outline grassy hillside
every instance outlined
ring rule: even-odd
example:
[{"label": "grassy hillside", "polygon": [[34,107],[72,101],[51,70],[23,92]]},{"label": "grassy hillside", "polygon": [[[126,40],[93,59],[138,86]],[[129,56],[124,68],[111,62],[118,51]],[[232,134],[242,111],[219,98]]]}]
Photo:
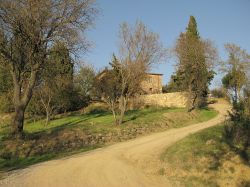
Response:
[{"label": "grassy hillside", "polygon": [[188,113],[185,109],[177,108],[147,108],[140,110],[135,110],[127,112],[124,124],[117,126],[114,125],[111,113],[94,107],[88,111],[72,113],[67,115],[59,115],[46,126],[44,126],[45,122],[42,120],[34,121],[32,118],[27,120],[24,128],[25,132],[25,137],[23,140],[13,141],[8,135],[9,130],[8,120],[1,124],[0,131],[0,170],[4,171],[17,168],[21,168],[35,163],[76,153],[96,148],[108,144],[126,140],[150,133],[192,124],[210,119],[217,115],[216,111],[208,109],[204,109]]},{"label": "grassy hillside", "polygon": [[[230,147],[222,136],[223,126],[217,126],[202,131],[198,133],[189,136],[168,148],[161,156],[163,166],[160,171],[162,175],[167,175],[175,185],[194,186],[209,186],[213,187],[218,186],[242,186],[240,187],[250,186],[250,161],[249,163],[250,150],[247,151],[248,157],[243,159],[238,152]],[[167,169],[171,166],[171,171]]]}]

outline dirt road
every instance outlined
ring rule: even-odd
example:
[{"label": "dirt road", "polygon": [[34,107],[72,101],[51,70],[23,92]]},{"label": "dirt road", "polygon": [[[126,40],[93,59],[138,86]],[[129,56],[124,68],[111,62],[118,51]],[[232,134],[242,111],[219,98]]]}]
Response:
[{"label": "dirt road", "polygon": [[34,187],[38,186],[65,187],[75,186],[90,187],[165,187],[170,185],[167,179],[157,174],[157,170],[160,164],[159,156],[164,149],[179,140],[190,134],[215,125],[221,122],[225,119],[225,115],[229,107],[226,103],[220,102],[213,105],[214,108],[219,111],[219,115],[215,118],[209,121],[181,128],[169,130],[167,131],[146,136],[125,142],[119,143],[114,145],[62,159],[45,162],[37,165],[32,166],[26,169],[20,170],[14,173],[0,182],[0,186],[11,186]]}]

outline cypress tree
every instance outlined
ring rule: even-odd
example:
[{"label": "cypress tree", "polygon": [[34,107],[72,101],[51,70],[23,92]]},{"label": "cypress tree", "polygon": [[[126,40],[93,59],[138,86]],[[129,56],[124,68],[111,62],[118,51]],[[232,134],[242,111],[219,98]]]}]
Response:
[{"label": "cypress tree", "polygon": [[175,90],[182,91],[186,91],[189,96],[189,107],[188,105],[189,110],[199,107],[203,106],[206,102],[206,98],[208,93],[208,86],[213,77],[213,72],[208,70],[208,66],[205,58],[206,48],[205,43],[201,39],[198,32],[196,20],[193,16],[190,16],[189,22],[185,33],[181,33],[179,38],[177,42],[175,50],[179,61],[177,67],[178,67],[177,71],[173,77],[173,80],[171,80],[171,84],[176,83],[170,86],[175,87]]},{"label": "cypress tree", "polygon": [[189,37],[195,38],[198,39],[200,38],[199,33],[197,29],[197,24],[194,16],[190,16],[189,23],[188,22],[188,27],[186,29],[186,36]]}]

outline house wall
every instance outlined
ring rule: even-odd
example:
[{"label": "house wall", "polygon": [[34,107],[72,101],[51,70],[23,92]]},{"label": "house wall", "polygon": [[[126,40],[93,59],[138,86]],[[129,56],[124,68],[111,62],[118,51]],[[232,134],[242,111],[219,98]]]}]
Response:
[{"label": "house wall", "polygon": [[142,89],[143,89],[145,93],[149,94],[162,93],[162,75],[156,74],[148,74],[146,80],[142,82]]}]

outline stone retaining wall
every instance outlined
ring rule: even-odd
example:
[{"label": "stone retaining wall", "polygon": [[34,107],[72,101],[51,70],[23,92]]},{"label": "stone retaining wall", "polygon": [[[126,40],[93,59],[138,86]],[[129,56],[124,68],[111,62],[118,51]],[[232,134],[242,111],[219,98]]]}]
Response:
[{"label": "stone retaining wall", "polygon": [[137,99],[136,100],[136,104],[138,104],[146,106],[152,106],[169,107],[186,107],[187,103],[187,97],[185,93],[181,92],[176,92],[172,93],[157,94],[145,95],[141,96]]}]

